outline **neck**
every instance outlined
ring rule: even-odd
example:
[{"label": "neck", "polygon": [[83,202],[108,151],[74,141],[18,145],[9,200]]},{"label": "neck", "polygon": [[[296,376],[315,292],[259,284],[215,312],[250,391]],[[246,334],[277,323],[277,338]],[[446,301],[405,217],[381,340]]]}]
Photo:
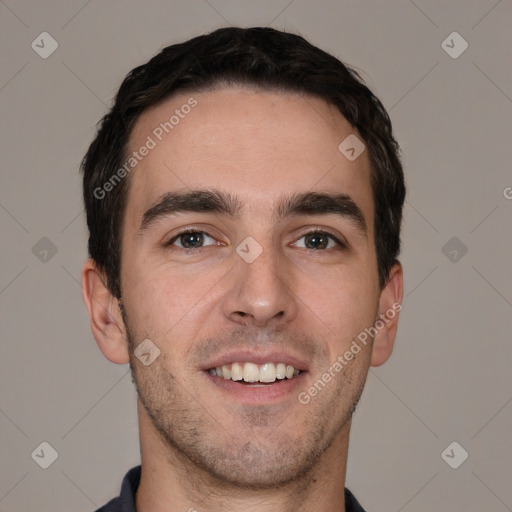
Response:
[{"label": "neck", "polygon": [[138,399],[139,425],[142,469],[140,483],[136,496],[136,512],[203,512],[228,512],[242,510],[249,512],[295,512],[317,510],[324,512],[338,512],[345,511],[344,492],[350,421],[341,429],[314,468],[306,474],[298,477],[285,486],[273,489],[258,490],[242,488],[220,480],[191,461],[180,452],[166,443],[155,429],[144,408]]}]

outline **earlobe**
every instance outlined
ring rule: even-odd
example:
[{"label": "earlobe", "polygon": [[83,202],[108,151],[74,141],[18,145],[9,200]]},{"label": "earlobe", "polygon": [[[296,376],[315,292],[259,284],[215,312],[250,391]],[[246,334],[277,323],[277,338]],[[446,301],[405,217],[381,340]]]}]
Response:
[{"label": "earlobe", "polygon": [[82,271],[82,296],[89,315],[92,333],[103,355],[110,361],[117,364],[127,364],[129,360],[128,346],[124,324],[117,299],[113,296],[108,288],[103,274],[92,259],[88,259],[84,265]]},{"label": "earlobe", "polygon": [[390,271],[388,280],[380,295],[378,317],[375,322],[375,326],[378,331],[374,338],[372,351],[371,366],[377,367],[385,363],[392,353],[397,331],[399,314],[402,308],[403,288],[403,272],[401,264],[397,262]]}]

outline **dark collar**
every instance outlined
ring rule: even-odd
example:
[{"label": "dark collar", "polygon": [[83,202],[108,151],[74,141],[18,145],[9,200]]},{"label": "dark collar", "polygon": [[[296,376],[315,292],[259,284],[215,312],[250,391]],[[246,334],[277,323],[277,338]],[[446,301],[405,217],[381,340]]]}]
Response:
[{"label": "dark collar", "polygon": [[[134,467],[127,472],[123,480],[119,497],[112,500],[104,506],[97,510],[96,512],[136,512],[135,503],[135,495],[140,483],[141,473],[141,465]],[[346,512],[365,512],[351,492],[345,487],[345,504]]]}]

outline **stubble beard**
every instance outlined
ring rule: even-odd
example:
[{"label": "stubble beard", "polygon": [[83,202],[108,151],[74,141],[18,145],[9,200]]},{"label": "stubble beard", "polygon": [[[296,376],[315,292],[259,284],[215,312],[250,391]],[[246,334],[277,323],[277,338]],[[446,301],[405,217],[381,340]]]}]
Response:
[{"label": "stubble beard", "polygon": [[[239,409],[246,433],[237,437],[226,426],[226,417],[205,401],[200,389],[188,386],[169,371],[168,358],[164,351],[149,367],[144,367],[134,354],[137,343],[125,311],[121,309],[126,329],[132,377],[139,398],[156,434],[168,451],[166,457],[173,466],[181,468],[189,483],[199,490],[205,486],[228,490],[232,489],[259,491],[290,487],[300,484],[300,488],[305,491],[316,478],[315,469],[342,429],[347,428],[347,437],[351,418],[363,391],[366,375],[357,375],[356,365],[347,366],[334,380],[334,386],[319,393],[321,404],[301,405],[297,400],[297,408],[306,408],[300,424],[293,424],[284,417],[275,406],[246,406]],[[294,439],[289,433],[302,433],[300,439]]]}]

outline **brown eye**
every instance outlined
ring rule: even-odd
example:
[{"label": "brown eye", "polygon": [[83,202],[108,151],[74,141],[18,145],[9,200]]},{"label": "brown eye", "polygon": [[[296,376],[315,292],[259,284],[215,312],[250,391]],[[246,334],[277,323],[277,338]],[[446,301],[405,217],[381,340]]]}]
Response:
[{"label": "brown eye", "polygon": [[323,249],[327,248],[329,241],[328,237],[323,234],[311,234],[305,236],[305,243],[306,247],[313,249]]},{"label": "brown eye", "polygon": [[340,247],[344,247],[345,245],[332,235],[328,233],[320,231],[315,231],[303,235],[299,240],[304,240],[303,244],[298,242],[295,245],[298,247],[315,250],[321,250],[333,248],[337,246]]},{"label": "brown eye", "polygon": [[[195,249],[203,247],[207,245],[211,245],[215,243],[214,239],[204,232],[200,231],[187,231],[179,234],[174,237],[169,241],[167,245],[170,246],[174,245],[180,247],[184,249]],[[205,243],[206,239],[210,239],[213,243]]]}]

